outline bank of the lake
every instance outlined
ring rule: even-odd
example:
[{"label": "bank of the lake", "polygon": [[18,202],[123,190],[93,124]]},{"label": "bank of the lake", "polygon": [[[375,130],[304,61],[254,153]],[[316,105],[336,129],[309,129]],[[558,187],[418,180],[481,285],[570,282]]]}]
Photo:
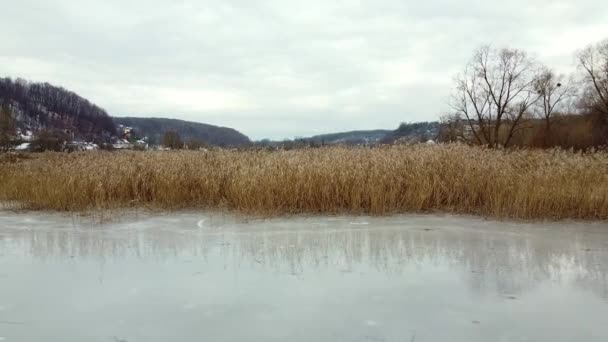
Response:
[{"label": "bank of the lake", "polygon": [[336,147],[287,151],[245,150],[126,152],[52,153],[0,158],[0,201],[11,201],[26,209],[78,212],[90,210],[141,207],[161,210],[192,209],[219,209],[256,215],[273,216],[296,214],[328,214],[385,215],[407,213],[441,212],[479,215],[489,217],[532,219],[567,219],[604,220],[608,218],[608,153],[604,151],[580,152],[557,150],[498,150],[454,144],[427,146],[423,145],[368,148],[360,147]]}]

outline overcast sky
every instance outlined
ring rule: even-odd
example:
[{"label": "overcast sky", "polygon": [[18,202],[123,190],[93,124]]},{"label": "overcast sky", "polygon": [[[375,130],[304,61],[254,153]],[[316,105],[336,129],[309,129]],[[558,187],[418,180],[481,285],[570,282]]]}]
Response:
[{"label": "overcast sky", "polygon": [[549,66],[566,71],[572,67],[574,51],[608,36],[608,6],[604,0],[510,0],[506,1],[448,0],[347,0],[220,0],[216,1],[194,0],[0,0],[0,76],[18,77],[63,86],[94,102],[115,116],[163,116],[233,127],[254,139],[281,138],[357,129],[394,128],[401,122],[434,120],[445,110],[454,75],[463,68],[475,48],[484,43],[525,49]]}]

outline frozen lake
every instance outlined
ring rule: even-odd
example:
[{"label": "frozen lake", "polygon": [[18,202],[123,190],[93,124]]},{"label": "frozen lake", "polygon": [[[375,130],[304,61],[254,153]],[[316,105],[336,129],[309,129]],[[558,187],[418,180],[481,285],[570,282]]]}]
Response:
[{"label": "frozen lake", "polygon": [[386,218],[318,217],[246,221],[221,215],[187,213],[158,216],[126,217],[113,223],[101,224],[82,219],[51,214],[18,214],[0,211],[0,341],[65,342],[102,341],[106,342],[201,341],[466,341],[608,341],[608,223],[521,224],[442,216],[401,216]]}]

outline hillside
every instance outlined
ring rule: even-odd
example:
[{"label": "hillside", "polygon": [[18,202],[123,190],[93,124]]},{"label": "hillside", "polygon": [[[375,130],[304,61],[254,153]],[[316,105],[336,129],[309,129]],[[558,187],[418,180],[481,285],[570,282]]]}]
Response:
[{"label": "hillside", "polygon": [[172,119],[152,118],[112,118],[106,111],[73,92],[47,83],[38,83],[30,82],[20,79],[0,78],[0,105],[2,109],[2,115],[10,115],[10,128],[14,135],[15,129],[30,131],[35,134],[43,130],[62,131],[75,139],[81,139],[89,141],[109,141],[118,136],[117,125],[121,124],[135,129],[138,135],[149,137],[151,143],[159,143],[162,135],[165,131],[172,130],[177,131],[184,141],[197,140],[211,145],[224,146],[237,146],[250,143],[249,138],[234,129],[198,123]]},{"label": "hillside", "polygon": [[344,132],[327,134],[319,135],[308,138],[304,140],[325,144],[341,144],[339,143],[349,144],[376,143],[393,131],[380,129],[378,130],[365,130]]},{"label": "hillside", "polygon": [[115,135],[116,130],[113,120],[103,109],[74,93],[63,88],[44,83],[32,83],[20,79],[0,78],[0,105],[9,111],[15,124],[16,128],[36,132],[44,129],[65,131],[76,138],[92,139],[105,138]]},{"label": "hillside", "polygon": [[389,144],[397,141],[409,143],[419,142],[423,142],[436,139],[440,126],[440,122],[419,122],[417,123],[403,123],[395,130],[366,130],[343,132],[319,135],[306,138],[296,139],[299,141],[309,143],[330,145],[335,144],[345,144],[349,145],[368,144],[375,144],[380,143]]},{"label": "hillside", "polygon": [[193,140],[197,140],[211,145],[224,146],[237,146],[249,144],[250,142],[249,138],[236,130],[231,128],[214,126],[206,124],[173,119],[157,118],[114,117],[114,122],[118,125],[122,125],[132,127],[138,135],[148,137],[151,143],[159,143],[163,134],[167,131],[176,131],[184,141]]},{"label": "hillside", "polygon": [[416,123],[402,123],[397,129],[393,131],[384,138],[382,142],[385,143],[392,143],[397,141],[406,143],[425,142],[429,140],[436,140],[440,127],[440,122],[418,122]]}]

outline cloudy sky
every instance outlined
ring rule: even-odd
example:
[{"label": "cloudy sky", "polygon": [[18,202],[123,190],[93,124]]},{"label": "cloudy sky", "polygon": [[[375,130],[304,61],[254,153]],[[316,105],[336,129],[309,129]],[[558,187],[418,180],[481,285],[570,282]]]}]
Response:
[{"label": "cloudy sky", "polygon": [[433,120],[446,109],[453,76],[463,68],[475,48],[484,43],[525,49],[549,66],[565,71],[572,69],[574,51],[608,36],[608,7],[603,0],[511,0],[507,1],[449,0],[258,0],[37,0],[0,0],[0,75],[47,82],[73,90],[117,116],[163,116],[233,127],[254,138],[282,138],[356,129],[395,128],[399,122]]}]

